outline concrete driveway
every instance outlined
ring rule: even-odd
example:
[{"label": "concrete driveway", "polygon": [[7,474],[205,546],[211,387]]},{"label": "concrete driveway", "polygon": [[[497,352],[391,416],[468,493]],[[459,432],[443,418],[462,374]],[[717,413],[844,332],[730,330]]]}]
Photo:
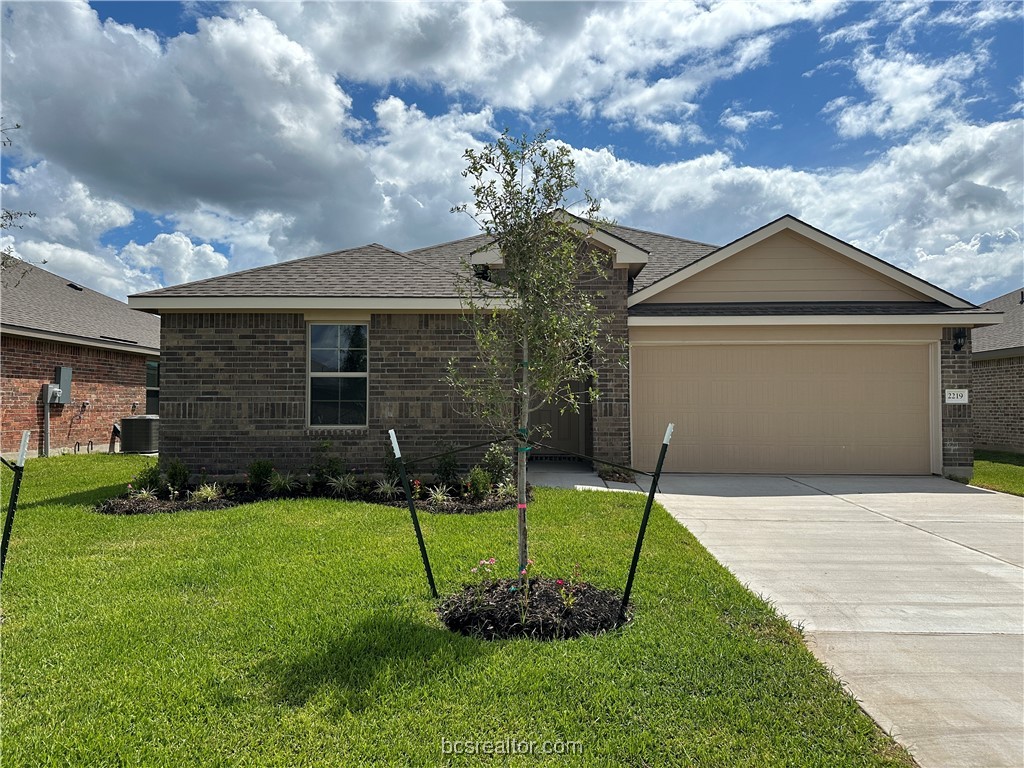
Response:
[{"label": "concrete driveway", "polygon": [[794,623],[804,626],[809,647],[838,677],[880,725],[908,748],[924,768],[1024,766],[1024,499],[965,486],[937,477],[771,476],[673,475],[662,478],[659,501],[744,583],[771,601]]}]

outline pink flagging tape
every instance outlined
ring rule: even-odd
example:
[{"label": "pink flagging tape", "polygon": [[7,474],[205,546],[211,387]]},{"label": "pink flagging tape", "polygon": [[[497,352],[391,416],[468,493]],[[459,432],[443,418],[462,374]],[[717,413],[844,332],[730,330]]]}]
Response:
[{"label": "pink flagging tape", "polygon": [[526,509],[528,505],[524,504],[518,504],[518,509]]}]

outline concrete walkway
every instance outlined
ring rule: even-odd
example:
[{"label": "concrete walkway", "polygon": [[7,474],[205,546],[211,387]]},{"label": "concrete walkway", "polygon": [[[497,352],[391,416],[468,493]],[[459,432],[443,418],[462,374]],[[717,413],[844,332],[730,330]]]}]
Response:
[{"label": "concrete walkway", "polygon": [[[874,719],[910,750],[923,768],[1024,766],[1024,499],[978,489],[934,477],[769,476],[673,475],[663,477],[658,500],[721,562],[754,591],[771,600],[790,621],[803,626],[809,648],[840,679]],[[531,464],[531,482],[566,487],[609,487],[594,475],[577,468],[559,473],[552,467],[536,472]]]}]

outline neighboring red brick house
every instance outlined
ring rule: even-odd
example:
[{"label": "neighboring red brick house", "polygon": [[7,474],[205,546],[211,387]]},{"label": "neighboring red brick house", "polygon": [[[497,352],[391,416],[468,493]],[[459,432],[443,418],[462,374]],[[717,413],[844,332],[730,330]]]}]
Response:
[{"label": "neighboring red brick house", "polygon": [[983,304],[984,308],[1004,313],[1003,324],[975,329],[973,335],[972,373],[973,377],[973,409],[975,425],[975,443],[978,448],[1024,453],[1024,289],[1018,289]]},{"label": "neighboring red brick house", "polygon": [[4,453],[16,452],[24,429],[32,430],[31,451],[41,455],[44,442],[44,387],[55,380],[56,367],[72,368],[70,403],[50,405],[50,455],[78,449],[107,451],[113,427],[122,417],[156,412],[159,389],[159,317],[129,309],[128,305],[25,262],[3,268],[0,309],[0,449]]},{"label": "neighboring red brick house", "polygon": [[[555,425],[551,442],[606,460],[652,470],[667,422],[677,424],[665,469],[674,472],[845,474],[946,474],[969,478],[973,462],[971,403],[943,402],[944,392],[971,389],[970,328],[1000,322],[1000,314],[973,305],[788,215],[721,247],[611,224],[590,233],[590,244],[608,253],[611,269],[596,301],[612,321],[611,335],[628,341],[628,356],[598,366],[599,400]],[[401,253],[376,244],[295,260],[132,296],[130,307],[161,313],[161,453],[212,475],[240,474],[255,459],[272,459],[279,467],[302,470],[324,443],[351,465],[377,471],[387,453],[387,430],[395,427],[407,456],[418,457],[481,439],[481,430],[443,381],[450,360],[472,365],[472,341],[465,336],[456,275],[485,281],[501,260],[501,252],[480,236]]]}]

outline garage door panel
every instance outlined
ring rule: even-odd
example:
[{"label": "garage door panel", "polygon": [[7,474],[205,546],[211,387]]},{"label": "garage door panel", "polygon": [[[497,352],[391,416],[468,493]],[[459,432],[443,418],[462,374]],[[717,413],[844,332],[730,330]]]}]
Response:
[{"label": "garage door panel", "polygon": [[641,467],[653,468],[667,421],[675,422],[676,430],[666,463],[669,471],[716,472],[782,472],[927,474],[930,470],[928,345],[924,344],[788,344],[668,345],[633,347],[633,401],[634,461]]}]

